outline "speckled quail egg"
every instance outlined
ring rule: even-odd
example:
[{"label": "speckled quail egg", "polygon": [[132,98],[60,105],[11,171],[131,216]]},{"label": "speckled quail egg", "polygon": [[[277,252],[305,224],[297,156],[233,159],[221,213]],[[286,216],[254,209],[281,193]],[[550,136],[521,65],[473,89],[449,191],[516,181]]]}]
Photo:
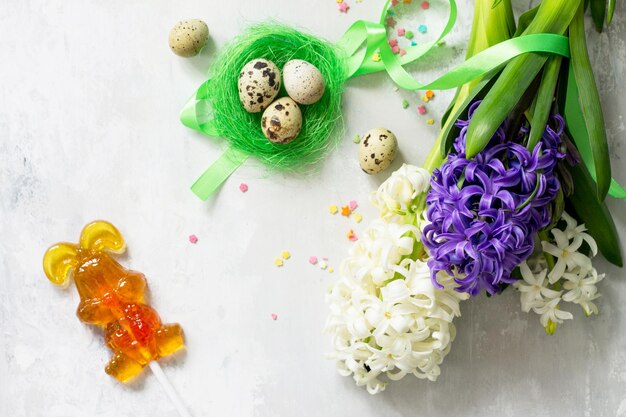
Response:
[{"label": "speckled quail egg", "polygon": [[300,132],[302,124],[302,113],[297,103],[287,96],[274,101],[264,112],[261,121],[261,125],[263,133],[272,143],[281,144],[287,144],[297,137]]},{"label": "speckled quail egg", "polygon": [[369,174],[374,174],[385,170],[392,162],[396,156],[398,147],[395,135],[390,131],[384,128],[376,128],[367,132],[363,137],[359,146],[359,164],[363,171]]},{"label": "speckled quail egg", "polygon": [[209,30],[207,24],[201,20],[195,19],[191,19],[187,20],[184,20],[176,24],[171,30],[169,36],[169,46],[174,53],[182,57],[191,57],[197,55],[206,44],[208,40]]},{"label": "speckled quail egg", "polygon": [[240,72],[238,83],[239,98],[246,111],[250,113],[256,113],[262,111],[270,105],[279,92],[281,84],[281,75],[277,66],[271,61],[264,59],[254,59],[246,64]]},{"label": "speckled quail egg", "polygon": [[291,98],[298,103],[307,105],[315,103],[323,96],[325,88],[325,81],[319,69],[312,64],[303,60],[295,59],[287,62],[283,68],[283,80],[286,91]]}]

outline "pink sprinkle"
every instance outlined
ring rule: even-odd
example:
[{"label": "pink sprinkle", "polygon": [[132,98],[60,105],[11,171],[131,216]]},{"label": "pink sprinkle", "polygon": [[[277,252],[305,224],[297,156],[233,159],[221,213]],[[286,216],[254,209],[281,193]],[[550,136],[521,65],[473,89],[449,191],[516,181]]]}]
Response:
[{"label": "pink sprinkle", "polygon": [[248,185],[245,183],[241,183],[239,186],[240,191],[244,193],[248,191]]},{"label": "pink sprinkle", "polygon": [[429,3],[428,1],[424,1],[421,3],[421,7],[423,10],[427,10],[429,7]]},{"label": "pink sprinkle", "polygon": [[392,6],[396,6],[399,2],[399,0],[391,0],[391,4]]},{"label": "pink sprinkle", "polygon": [[351,211],[354,211],[358,206],[357,202],[355,200],[351,200],[348,205]]},{"label": "pink sprinkle", "polygon": [[354,242],[358,240],[358,236],[357,238],[356,234],[353,233],[349,235],[348,238],[350,241]]},{"label": "pink sprinkle", "polygon": [[316,265],[318,262],[318,258],[315,256],[311,256],[309,259],[309,263],[313,265]]},{"label": "pink sprinkle", "polygon": [[417,108],[419,114],[424,115],[422,114],[426,114],[427,111],[425,106],[423,105],[419,105]]},{"label": "pink sprinkle", "polygon": [[189,239],[188,237],[190,243],[195,244],[197,243],[198,239],[196,235],[194,234],[193,234],[189,236]]},{"label": "pink sprinkle", "polygon": [[271,316],[272,320],[276,321],[278,317],[279,316],[275,313],[271,313]]},{"label": "pink sprinkle", "polygon": [[398,28],[397,31],[397,35],[400,36],[404,36],[406,31],[405,30],[404,28]]},{"label": "pink sprinkle", "polygon": [[392,51],[394,54],[398,54],[400,51],[400,49],[397,45],[392,47]]},{"label": "pink sprinkle", "polygon": [[389,42],[389,46],[393,48],[393,47],[398,46],[398,40],[396,39],[390,39]]},{"label": "pink sprinkle", "polygon": [[401,55],[399,56],[404,56],[406,53],[407,52],[403,49],[401,49],[399,53]]},{"label": "pink sprinkle", "polygon": [[348,13],[346,12],[350,9],[349,5],[344,1],[339,4],[339,11],[342,13]]}]

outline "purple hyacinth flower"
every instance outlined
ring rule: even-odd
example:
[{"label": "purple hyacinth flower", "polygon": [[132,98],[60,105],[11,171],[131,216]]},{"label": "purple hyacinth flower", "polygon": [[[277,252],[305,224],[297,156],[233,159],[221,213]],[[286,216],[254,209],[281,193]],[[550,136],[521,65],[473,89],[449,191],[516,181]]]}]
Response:
[{"label": "purple hyacinth flower", "polygon": [[[458,284],[457,290],[475,295],[484,289],[491,294],[498,293],[501,284],[515,281],[511,276],[513,269],[530,256],[534,248],[534,234],[550,222],[549,204],[555,199],[561,185],[554,171],[559,160],[566,156],[561,149],[561,136],[564,126],[563,117],[556,115],[551,117],[551,123],[557,127],[547,126],[540,141],[530,153],[522,144],[506,139],[504,123],[496,132],[486,147],[472,159],[466,159],[465,153],[466,133],[472,114],[481,102],[474,102],[470,108],[468,120],[458,120],[456,125],[462,129],[445,164],[434,170],[428,195],[426,216],[431,223],[424,228],[422,241],[431,254],[428,261],[434,285],[441,287],[436,278],[438,271],[444,271],[453,276]],[[516,140],[524,138],[529,129],[524,126],[516,135]]]}]

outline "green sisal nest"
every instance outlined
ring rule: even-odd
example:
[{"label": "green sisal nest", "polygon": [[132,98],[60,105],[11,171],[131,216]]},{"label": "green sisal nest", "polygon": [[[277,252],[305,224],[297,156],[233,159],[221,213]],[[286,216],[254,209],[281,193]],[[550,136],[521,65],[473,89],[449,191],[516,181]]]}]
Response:
[{"label": "green sisal nest", "polygon": [[[328,42],[284,25],[273,23],[264,23],[252,26],[227,45],[216,59],[210,70],[211,84],[211,103],[215,127],[232,146],[246,154],[253,156],[272,168],[289,170],[314,163],[322,159],[336,143],[340,136],[333,132],[341,118],[341,97],[347,76],[345,61],[337,47]],[[326,85],[323,97],[313,105],[301,105],[303,122],[301,131],[297,138],[288,144],[273,144],[263,134],[261,127],[261,113],[247,113],[239,100],[238,79],[241,70],[248,61],[261,58],[267,59],[275,63],[281,71],[285,63],[293,59],[305,60],[316,66],[324,77]],[[287,95],[283,87],[277,98],[283,97]]]}]

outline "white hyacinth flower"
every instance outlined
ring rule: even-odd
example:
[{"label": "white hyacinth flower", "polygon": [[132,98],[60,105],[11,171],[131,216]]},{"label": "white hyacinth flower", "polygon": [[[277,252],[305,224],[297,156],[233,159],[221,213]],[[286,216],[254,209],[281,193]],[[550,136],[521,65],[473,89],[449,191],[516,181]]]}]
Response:
[{"label": "white hyacinth flower", "polygon": [[555,240],[556,245],[542,240],[542,245],[543,251],[559,259],[548,275],[551,284],[561,279],[565,271],[572,271],[579,267],[585,269],[591,269],[591,261],[589,257],[577,251],[585,240],[591,249],[593,257],[597,254],[597,246],[595,241],[591,236],[583,232],[584,224],[582,229],[573,226],[574,219],[568,216],[568,225],[565,231],[553,228],[551,232]]},{"label": "white hyacinth flower", "polygon": [[402,225],[395,223],[388,223],[380,219],[375,219],[363,233],[351,250],[351,257],[344,263],[351,268],[356,268],[355,272],[359,278],[379,286],[394,276],[394,267],[404,258],[413,252],[415,242],[420,238],[420,230],[411,224]]},{"label": "white hyacinth flower", "polygon": [[535,307],[543,306],[545,304],[545,300],[552,300],[557,298],[561,295],[562,291],[556,291],[547,287],[546,277],[547,273],[547,269],[543,269],[537,274],[533,273],[526,262],[522,262],[519,266],[523,280],[517,281],[513,284],[521,293],[521,301],[522,311],[528,312]]},{"label": "white hyacinth flower", "polygon": [[[522,279],[513,284],[521,293],[521,302],[522,310],[526,312],[532,310],[541,316],[540,321],[548,333],[552,334],[556,330],[556,325],[574,317],[571,313],[560,309],[563,305],[570,303],[579,305],[587,316],[598,312],[598,307],[592,302],[600,296],[597,289],[596,284],[604,278],[604,274],[598,274],[592,265],[591,258],[585,254],[579,252],[583,242],[587,243],[594,257],[597,253],[597,245],[595,241],[586,231],[584,224],[578,225],[575,219],[564,212],[562,218],[566,224],[564,229],[553,228],[551,232],[555,243],[545,241],[541,242],[544,253],[540,253],[533,256],[519,266]],[[548,270],[548,260],[550,256],[556,257],[556,261],[546,277]]]},{"label": "white hyacinth flower", "polygon": [[558,297],[545,302],[542,306],[534,307],[533,309],[536,313],[541,315],[540,320],[541,324],[546,328],[548,328],[550,324],[554,324],[561,323],[565,320],[569,319],[573,319],[573,315],[569,312],[565,311],[559,309],[559,304],[562,298]]},{"label": "white hyacinth flower", "polygon": [[[330,309],[325,331],[332,334],[333,350],[328,356],[335,360],[340,375],[352,375],[358,386],[366,386],[368,392],[374,394],[385,390],[386,382],[381,379],[384,375],[391,380],[398,380],[409,374],[434,381],[440,373],[440,365],[449,351],[455,336],[453,318],[460,315],[459,302],[470,296],[454,291],[456,284],[452,278],[440,273],[439,280],[445,288],[439,289],[432,284],[430,272],[425,262],[412,260],[406,256],[394,260],[395,264],[391,265],[384,256],[372,256],[372,248],[378,248],[374,241],[352,251],[351,256],[344,261],[341,268],[342,277],[335,283],[327,298]],[[375,261],[385,262],[384,267],[389,268],[392,278],[386,281],[375,280],[371,272]]]},{"label": "white hyacinth flower", "polygon": [[371,195],[371,203],[379,209],[381,218],[389,221],[394,218],[409,215],[415,213],[415,199],[421,194],[426,192],[430,186],[430,173],[425,169],[408,164],[404,164],[401,168],[391,174],[391,176]]}]

